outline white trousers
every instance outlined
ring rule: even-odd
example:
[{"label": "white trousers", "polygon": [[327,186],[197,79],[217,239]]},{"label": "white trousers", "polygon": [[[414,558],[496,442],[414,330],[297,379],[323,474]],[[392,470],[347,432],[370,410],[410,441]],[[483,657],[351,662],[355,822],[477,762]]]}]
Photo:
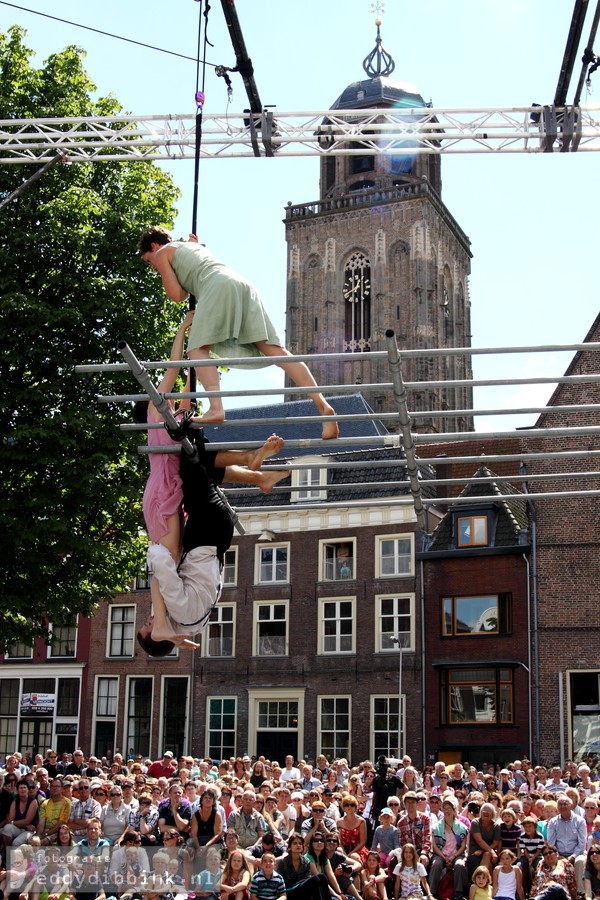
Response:
[{"label": "white trousers", "polygon": [[216,547],[201,546],[190,550],[185,556],[178,568],[167,548],[159,544],[152,544],[148,550],[147,561],[149,570],[157,580],[170,618],[177,634],[195,635],[203,630],[212,609],[219,599],[222,587],[221,580],[221,567],[216,552]]}]

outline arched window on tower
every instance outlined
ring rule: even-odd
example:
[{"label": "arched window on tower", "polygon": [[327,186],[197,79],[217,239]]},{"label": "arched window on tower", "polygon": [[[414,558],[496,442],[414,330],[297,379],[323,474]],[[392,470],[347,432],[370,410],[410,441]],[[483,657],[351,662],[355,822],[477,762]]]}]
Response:
[{"label": "arched window on tower", "polygon": [[356,251],[349,258],[345,269],[343,291],[345,314],[345,329],[344,352],[350,352],[370,351],[371,347],[371,273],[369,260],[363,253]]}]

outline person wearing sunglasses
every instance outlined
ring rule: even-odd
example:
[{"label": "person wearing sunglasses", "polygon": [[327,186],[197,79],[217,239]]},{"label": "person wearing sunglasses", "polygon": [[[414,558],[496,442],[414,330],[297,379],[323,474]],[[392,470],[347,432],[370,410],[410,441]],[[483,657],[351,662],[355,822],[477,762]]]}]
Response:
[{"label": "person wearing sunglasses", "polygon": [[577,900],[577,891],[574,867],[569,860],[560,857],[556,846],[546,843],[542,851],[542,861],[538,866],[534,876],[530,897],[539,900]]},{"label": "person wearing sunglasses", "polygon": [[149,855],[142,845],[140,832],[130,828],[125,831],[119,843],[112,852],[108,872],[108,878],[110,883],[118,886],[127,885],[128,891],[135,886],[136,880],[140,878],[141,874],[150,870]]},{"label": "person wearing sunglasses", "polygon": [[587,854],[586,864],[583,876],[584,891],[587,900],[592,900],[592,898],[600,896],[600,843],[595,842],[591,845]]},{"label": "person wearing sunglasses", "polygon": [[81,778],[76,782],[78,790],[78,799],[72,800],[68,823],[76,841],[80,840],[86,836],[87,826],[91,819],[101,819],[102,808],[99,802],[92,796],[90,788],[90,782],[86,779]]}]

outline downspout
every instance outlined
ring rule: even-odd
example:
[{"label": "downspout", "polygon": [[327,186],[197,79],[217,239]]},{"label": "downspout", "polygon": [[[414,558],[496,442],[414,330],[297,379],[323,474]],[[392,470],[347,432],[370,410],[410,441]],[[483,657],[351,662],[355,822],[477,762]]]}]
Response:
[{"label": "downspout", "polygon": [[[536,508],[531,498],[526,481],[523,481],[523,491],[527,495],[531,518],[531,530],[532,562],[531,566],[532,574],[532,598],[533,620],[533,648],[534,652],[533,667],[533,682],[535,686],[535,754],[532,759],[540,760],[540,727],[539,650],[538,609],[537,576],[537,537]],[[520,474],[525,477],[527,473],[525,462],[520,463]]]},{"label": "downspout", "polygon": [[424,769],[427,763],[426,754],[426,673],[425,666],[426,662],[425,643],[425,603],[424,580],[424,568],[423,561],[421,558],[420,563],[420,609],[421,631],[421,720],[422,724],[421,728],[422,734],[422,768]]},{"label": "downspout", "polygon": [[533,758],[532,751],[533,747],[532,694],[532,673],[531,669],[532,663],[531,640],[531,573],[529,560],[526,554],[523,554],[523,558],[527,572],[527,619],[528,653],[527,670],[528,678],[528,719],[529,739],[528,754],[531,761]]},{"label": "downspout", "polygon": [[191,670],[190,699],[189,707],[188,732],[187,738],[188,754],[192,756],[196,755],[192,746],[193,732],[194,734],[193,728],[195,716],[195,710],[196,706],[195,701],[196,662],[196,652],[191,652]]}]

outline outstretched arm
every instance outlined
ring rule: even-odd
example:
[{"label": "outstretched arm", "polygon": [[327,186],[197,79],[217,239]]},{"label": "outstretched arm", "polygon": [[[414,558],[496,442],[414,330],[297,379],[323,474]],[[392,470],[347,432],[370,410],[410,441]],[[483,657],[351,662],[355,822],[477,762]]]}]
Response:
[{"label": "outstretched arm", "polygon": [[[179,360],[183,359],[185,336],[191,326],[195,312],[192,310],[187,313],[179,327],[173,341],[169,357],[170,361]],[[164,393],[172,391],[180,371],[176,368],[172,367],[166,370],[162,379],[157,388],[159,392]]]}]

